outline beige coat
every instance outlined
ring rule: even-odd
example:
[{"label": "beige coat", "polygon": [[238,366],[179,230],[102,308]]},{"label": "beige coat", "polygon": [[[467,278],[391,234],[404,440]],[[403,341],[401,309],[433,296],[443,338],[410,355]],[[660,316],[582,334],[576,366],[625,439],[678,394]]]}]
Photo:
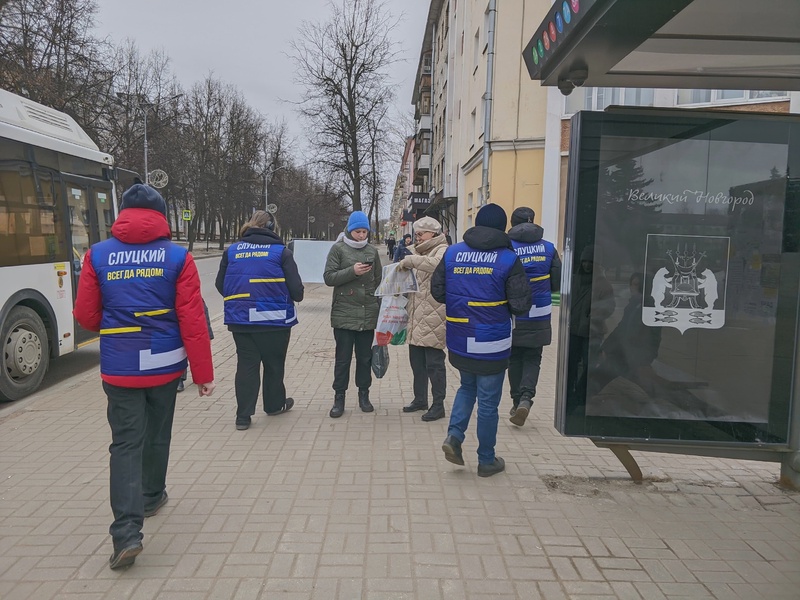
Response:
[{"label": "beige coat", "polygon": [[410,345],[446,349],[446,318],[445,305],[437,302],[431,295],[431,281],[433,273],[441,261],[448,247],[445,236],[441,234],[425,242],[409,247],[412,253],[401,260],[399,264],[401,268],[415,268],[419,287],[419,292],[408,294],[408,300],[407,309],[409,314],[408,335],[407,340]]}]

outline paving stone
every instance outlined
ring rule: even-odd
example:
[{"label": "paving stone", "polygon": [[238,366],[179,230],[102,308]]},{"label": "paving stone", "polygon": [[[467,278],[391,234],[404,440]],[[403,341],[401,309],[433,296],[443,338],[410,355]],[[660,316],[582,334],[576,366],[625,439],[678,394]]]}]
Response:
[{"label": "paving stone", "polygon": [[[257,414],[249,431],[234,430],[235,351],[231,335],[216,321],[214,347],[217,387],[212,399],[182,393],[176,414],[168,480],[170,502],[144,525],[144,551],[133,567],[122,572],[109,571],[108,432],[104,396],[95,370],[40,391],[19,409],[12,405],[0,411],[0,599],[21,598],[253,600],[283,598],[338,600],[367,599],[570,599],[760,598],[796,600],[800,580],[800,494],[776,488],[777,464],[661,454],[634,453],[651,483],[635,486],[611,453],[582,439],[564,438],[553,429],[556,347],[546,347],[536,404],[524,429],[511,426],[501,417],[497,452],[507,459],[507,474],[486,480],[476,477],[474,418],[465,443],[466,469],[447,464],[440,450],[447,420],[427,424],[401,410],[411,399],[407,348],[390,346],[391,368],[371,389],[376,413],[360,413],[351,388],[342,419],[329,419],[334,345],[329,324],[330,288],[309,284],[287,359],[286,385],[297,406],[279,418]],[[457,373],[448,365],[448,413],[457,388]],[[500,412],[509,406],[506,390]]]}]

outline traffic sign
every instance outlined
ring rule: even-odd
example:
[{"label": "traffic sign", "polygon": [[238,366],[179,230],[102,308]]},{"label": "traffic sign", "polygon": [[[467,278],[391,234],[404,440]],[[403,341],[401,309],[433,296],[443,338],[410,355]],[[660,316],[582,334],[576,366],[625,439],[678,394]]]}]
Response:
[{"label": "traffic sign", "polygon": [[278,210],[278,206],[274,203],[270,203],[267,207],[267,211],[271,214],[275,214]]},{"label": "traffic sign", "polygon": [[184,209],[182,212],[182,220],[187,221],[191,221],[192,219],[192,211],[189,209]]}]

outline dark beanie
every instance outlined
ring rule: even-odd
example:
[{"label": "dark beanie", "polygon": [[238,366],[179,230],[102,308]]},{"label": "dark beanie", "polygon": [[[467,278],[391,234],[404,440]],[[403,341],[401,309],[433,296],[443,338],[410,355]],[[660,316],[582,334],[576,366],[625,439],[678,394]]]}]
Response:
[{"label": "dark beanie", "polygon": [[507,216],[502,207],[496,204],[486,204],[478,212],[475,221],[475,226],[482,226],[494,228],[504,232],[507,224]]},{"label": "dark beanie", "polygon": [[166,216],[166,205],[165,201],[155,188],[145,184],[135,184],[125,191],[122,198],[122,210],[129,208],[143,208],[157,211]]},{"label": "dark beanie", "polygon": [[534,223],[535,213],[531,208],[525,207],[520,207],[515,209],[512,213],[511,218],[511,225],[512,227],[522,223]]}]

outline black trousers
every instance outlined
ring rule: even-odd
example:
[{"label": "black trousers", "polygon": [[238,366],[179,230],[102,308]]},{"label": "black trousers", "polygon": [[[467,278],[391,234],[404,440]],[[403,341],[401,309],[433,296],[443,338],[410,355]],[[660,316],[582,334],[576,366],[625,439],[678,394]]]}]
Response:
[{"label": "black trousers", "polygon": [[428,381],[430,381],[433,400],[433,404],[442,404],[446,395],[446,382],[445,351],[440,349],[413,345],[409,345],[409,358],[413,376],[413,383],[414,401],[428,403]]},{"label": "black trousers", "polygon": [[515,406],[519,403],[521,396],[526,394],[534,398],[539,377],[543,347],[530,347],[512,346],[508,372],[508,376],[510,387],[510,393]]},{"label": "black trousers", "polygon": [[372,380],[371,367],[372,342],[374,335],[374,330],[358,331],[334,328],[334,336],[336,343],[333,390],[337,392],[343,392],[347,390],[349,385],[351,363],[354,349],[355,349],[356,367],[355,380],[358,390],[366,390],[370,388]]},{"label": "black trousers", "polygon": [[292,329],[288,328],[278,328],[274,331],[263,331],[252,333],[232,332],[237,352],[237,369],[235,377],[235,388],[237,403],[237,419],[246,420],[255,413],[259,392],[263,388],[262,394],[264,411],[270,413],[279,411],[285,407],[286,393],[284,382],[285,362]]},{"label": "black trousers", "polygon": [[110,500],[114,520],[109,530],[116,550],[141,541],[145,507],[153,507],[164,494],[179,374],[175,380],[161,386],[146,388],[124,388],[103,382],[103,388],[108,398],[107,415],[112,434],[112,442],[110,446]]}]

